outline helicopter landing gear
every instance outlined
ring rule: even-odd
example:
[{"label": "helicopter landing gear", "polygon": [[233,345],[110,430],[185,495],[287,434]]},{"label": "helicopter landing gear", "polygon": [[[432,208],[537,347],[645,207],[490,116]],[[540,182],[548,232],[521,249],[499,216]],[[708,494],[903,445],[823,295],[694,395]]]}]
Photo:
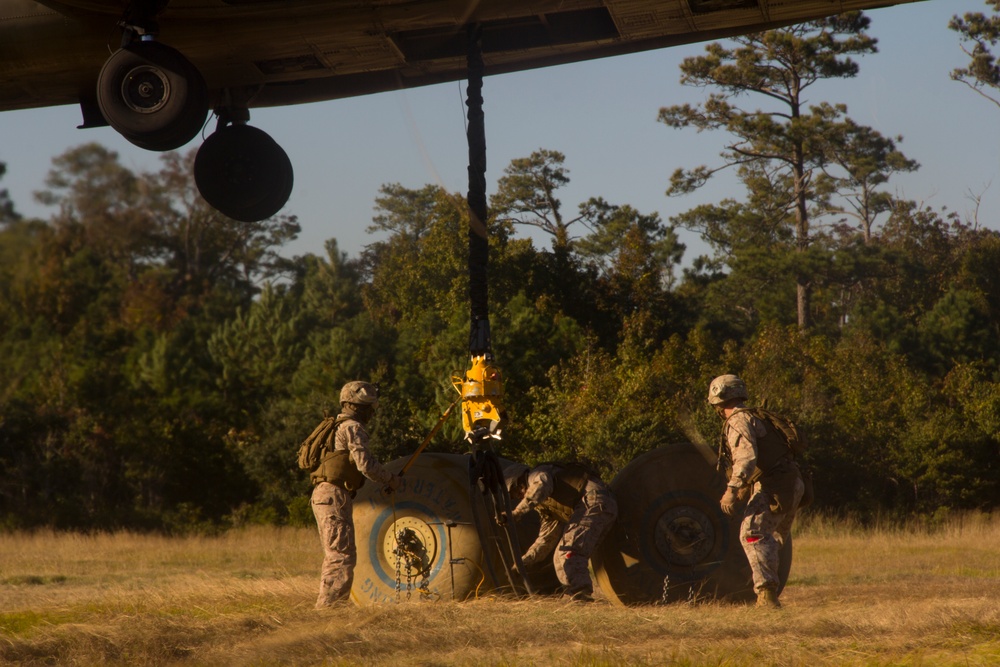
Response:
[{"label": "helicopter landing gear", "polygon": [[147,150],[166,151],[178,148],[197,136],[206,121],[208,110],[208,94],[205,81],[195,66],[176,49],[155,41],[137,40],[127,44],[113,53],[105,63],[98,77],[97,100],[100,111],[110,126],[130,142]]},{"label": "helicopter landing gear", "polygon": [[[218,128],[200,147],[194,163],[194,173],[196,184],[203,198],[212,206],[228,217],[245,222],[255,222],[275,215],[287,202],[293,187],[293,168],[285,151],[266,133],[241,121],[229,124],[227,114],[221,114]],[[244,116],[250,116],[244,109]]]}]

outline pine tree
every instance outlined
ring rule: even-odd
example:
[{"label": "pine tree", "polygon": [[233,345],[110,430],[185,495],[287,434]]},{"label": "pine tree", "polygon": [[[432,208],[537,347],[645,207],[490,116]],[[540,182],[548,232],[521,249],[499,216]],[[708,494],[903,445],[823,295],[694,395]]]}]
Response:
[{"label": "pine tree", "polygon": [[[705,56],[687,58],[681,65],[683,85],[718,88],[723,92],[710,94],[702,106],[680,105],[660,109],[659,120],[674,128],[694,127],[699,130],[724,130],[734,137],[722,153],[723,165],[717,168],[701,167],[690,170],[678,169],[672,177],[668,195],[689,193],[704,184],[714,173],[729,167],[738,167],[740,176],[760,205],[754,208],[765,212],[766,224],[789,226],[794,230],[794,251],[804,259],[812,244],[811,207],[824,204],[827,193],[816,189],[816,177],[830,157],[827,139],[840,126],[846,107],[826,105],[807,107],[805,92],[823,80],[854,77],[860,68],[849,56],[876,53],[876,40],[866,35],[870,19],[856,12],[791,27],[734,38],[731,49],[717,42],[707,46]],[[810,326],[810,298],[813,276],[809,261],[797,261],[790,267],[795,276],[798,326],[804,330]],[[750,92],[774,106],[770,109],[744,110],[734,101]]]}]

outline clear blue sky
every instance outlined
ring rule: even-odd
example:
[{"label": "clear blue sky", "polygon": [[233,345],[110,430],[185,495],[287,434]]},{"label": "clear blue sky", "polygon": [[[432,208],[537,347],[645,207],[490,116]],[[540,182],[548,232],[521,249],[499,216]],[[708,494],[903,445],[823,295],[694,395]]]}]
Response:
[{"label": "clear blue sky", "polygon": [[[579,203],[594,195],[667,218],[704,202],[743,197],[741,188],[726,177],[690,197],[668,198],[663,194],[674,169],[716,163],[726,135],[671,129],[655,121],[660,106],[703,100],[706,91],[679,85],[679,64],[685,57],[703,53],[703,43],[669,49],[486,78],[484,86],[488,159],[487,184],[491,193],[508,162],[543,147],[564,152],[571,183],[560,192],[564,214],[573,215]],[[981,195],[980,224],[1000,230],[1000,109],[948,77],[951,70],[966,63],[957,34],[946,28],[951,15],[989,10],[983,0],[928,0],[869,12],[880,52],[860,59],[861,71],[857,78],[826,83],[812,90],[810,101],[846,102],[849,116],[889,136],[903,135],[902,151],[923,165],[918,172],[895,178],[888,186],[901,196],[972,216],[970,194]],[[467,192],[464,81],[417,89],[307,105],[252,111],[251,123],[266,131],[285,148],[295,168],[295,187],[284,212],[298,215],[304,231],[285,254],[321,253],[324,240],[333,237],[353,256],[374,238],[364,233],[372,218],[374,201],[381,183],[398,183],[414,189],[434,182],[454,192]],[[158,156],[130,145],[109,128],[78,130],[79,110],[71,106],[0,113],[0,160],[9,166],[0,188],[7,188],[21,214],[47,217],[51,211],[34,203],[31,192],[41,189],[52,158],[72,146],[95,140],[118,152],[123,164],[136,170],[157,170]],[[681,237],[689,246],[686,263],[702,250],[695,237]],[[536,244],[548,248],[548,239],[536,237]]]}]

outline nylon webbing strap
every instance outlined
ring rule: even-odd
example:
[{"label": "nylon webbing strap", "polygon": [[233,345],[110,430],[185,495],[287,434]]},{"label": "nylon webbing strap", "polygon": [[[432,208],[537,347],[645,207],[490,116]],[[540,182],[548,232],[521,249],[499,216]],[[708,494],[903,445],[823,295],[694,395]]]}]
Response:
[{"label": "nylon webbing strap", "polygon": [[469,163],[468,167],[469,187],[467,198],[470,216],[469,237],[469,275],[471,316],[470,353],[473,357],[492,354],[489,324],[487,271],[488,267],[488,238],[485,223],[487,216],[486,181],[486,143],[482,91],[484,67],[481,42],[482,34],[481,26],[477,24],[468,28],[468,79],[467,96],[468,118],[467,137],[469,152]]}]

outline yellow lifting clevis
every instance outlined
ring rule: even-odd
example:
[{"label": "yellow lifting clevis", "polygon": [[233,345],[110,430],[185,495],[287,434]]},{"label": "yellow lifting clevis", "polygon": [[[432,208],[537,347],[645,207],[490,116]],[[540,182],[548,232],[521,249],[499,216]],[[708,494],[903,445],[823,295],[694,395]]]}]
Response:
[{"label": "yellow lifting clevis", "polygon": [[467,439],[474,445],[488,438],[499,439],[506,420],[506,415],[502,404],[503,392],[502,375],[500,369],[492,364],[492,354],[473,355],[470,366],[463,376],[453,375],[452,382],[462,399],[462,413],[463,427]]}]

